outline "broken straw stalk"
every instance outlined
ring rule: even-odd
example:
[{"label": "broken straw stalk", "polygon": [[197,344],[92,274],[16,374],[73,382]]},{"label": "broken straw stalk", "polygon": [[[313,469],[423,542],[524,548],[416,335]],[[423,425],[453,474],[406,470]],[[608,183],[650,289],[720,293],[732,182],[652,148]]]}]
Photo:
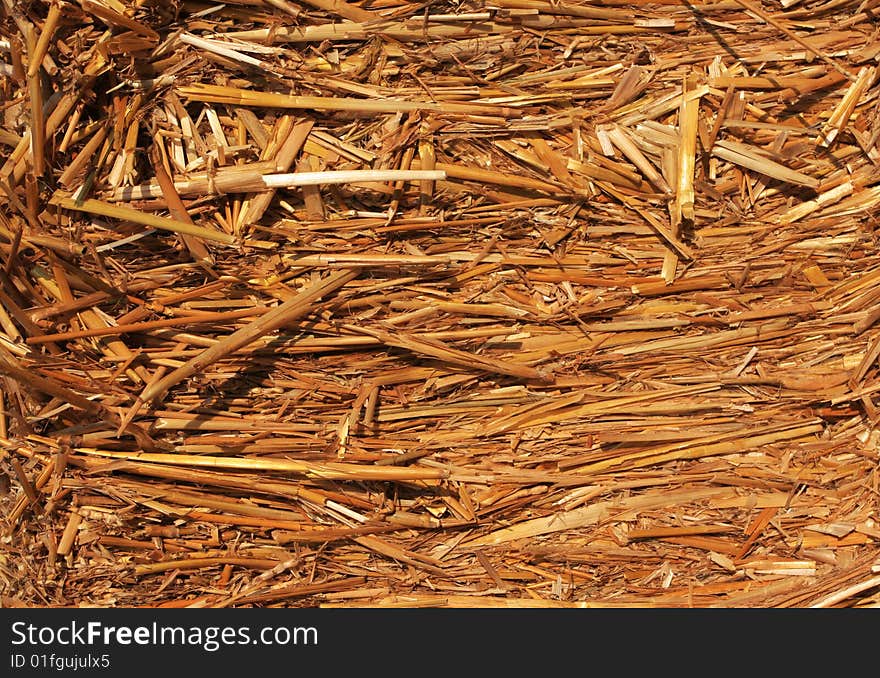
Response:
[{"label": "broken straw stalk", "polygon": [[[447,174],[442,170],[350,170],[344,171],[310,172],[262,175],[255,173],[248,175],[236,174],[230,182],[212,184],[221,192],[235,192],[248,193],[287,187],[293,187],[400,181],[433,181],[445,179]],[[185,213],[177,209],[173,211],[182,218],[168,218],[142,212],[129,207],[115,205],[91,198],[80,202],[72,197],[57,195],[52,200],[58,205],[66,209],[90,213],[134,222],[160,229],[176,232],[184,236],[204,239],[229,245],[236,242],[236,238],[229,234],[194,224],[191,219],[181,220]],[[211,188],[212,182],[208,178],[206,187]],[[201,253],[200,257],[205,258],[208,253]]]},{"label": "broken straw stalk", "polygon": [[311,312],[313,303],[322,297],[336,290],[357,277],[359,270],[355,268],[332,273],[325,279],[312,284],[279,306],[220,341],[152,384],[148,385],[138,397],[135,404],[123,418],[119,431],[124,430],[126,424],[134,418],[143,406],[160,398],[176,384],[203,370],[215,362],[269,333]]}]

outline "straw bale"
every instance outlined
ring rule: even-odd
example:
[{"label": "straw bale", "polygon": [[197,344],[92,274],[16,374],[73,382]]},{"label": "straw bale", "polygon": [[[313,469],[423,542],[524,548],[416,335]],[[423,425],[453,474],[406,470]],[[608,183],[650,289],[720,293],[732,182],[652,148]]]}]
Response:
[{"label": "straw bale", "polygon": [[876,13],[862,1],[603,2],[522,0],[249,0],[243,1],[0,0],[0,507],[0,604],[33,606],[234,607],[876,607],[878,598],[880,414],[880,256],[875,252],[880,196],[880,62]]}]

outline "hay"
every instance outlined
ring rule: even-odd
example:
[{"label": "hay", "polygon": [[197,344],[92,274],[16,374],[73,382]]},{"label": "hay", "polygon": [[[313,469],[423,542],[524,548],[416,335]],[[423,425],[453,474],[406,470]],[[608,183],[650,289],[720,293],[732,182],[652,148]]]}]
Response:
[{"label": "hay", "polygon": [[0,457],[4,537],[0,555],[0,594],[4,606],[240,607],[874,607],[878,606],[880,321],[880,256],[874,251],[880,193],[880,55],[876,11],[865,2],[546,2],[535,0],[411,3],[404,0],[59,1],[1,2],[0,11]]}]

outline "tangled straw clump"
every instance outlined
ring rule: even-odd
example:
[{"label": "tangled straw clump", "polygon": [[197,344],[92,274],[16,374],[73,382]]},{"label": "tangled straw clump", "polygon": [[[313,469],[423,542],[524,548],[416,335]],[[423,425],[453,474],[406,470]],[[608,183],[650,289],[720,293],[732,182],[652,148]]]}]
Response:
[{"label": "tangled straw clump", "polygon": [[877,605],[879,302],[876,210],[880,203],[877,17],[861,3],[723,1],[706,4],[508,0],[465,2],[231,0],[222,4],[107,0],[1,1],[0,18],[0,498],[6,522],[0,558],[0,593],[4,606],[609,606],[784,607]]}]

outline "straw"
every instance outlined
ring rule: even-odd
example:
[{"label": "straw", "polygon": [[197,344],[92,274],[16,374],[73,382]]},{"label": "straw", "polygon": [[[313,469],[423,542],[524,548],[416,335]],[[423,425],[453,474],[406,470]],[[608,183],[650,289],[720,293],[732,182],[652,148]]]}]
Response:
[{"label": "straw", "polygon": [[703,4],[521,0],[423,5],[405,0],[243,0],[167,3],[132,0],[0,0],[0,467],[0,503],[5,517],[0,562],[25,576],[0,577],[0,604],[9,607],[380,607],[595,608],[870,607],[878,605],[877,451],[880,443],[880,256],[874,243],[880,198],[876,16],[870,2],[784,0],[775,8],[749,0]]}]

